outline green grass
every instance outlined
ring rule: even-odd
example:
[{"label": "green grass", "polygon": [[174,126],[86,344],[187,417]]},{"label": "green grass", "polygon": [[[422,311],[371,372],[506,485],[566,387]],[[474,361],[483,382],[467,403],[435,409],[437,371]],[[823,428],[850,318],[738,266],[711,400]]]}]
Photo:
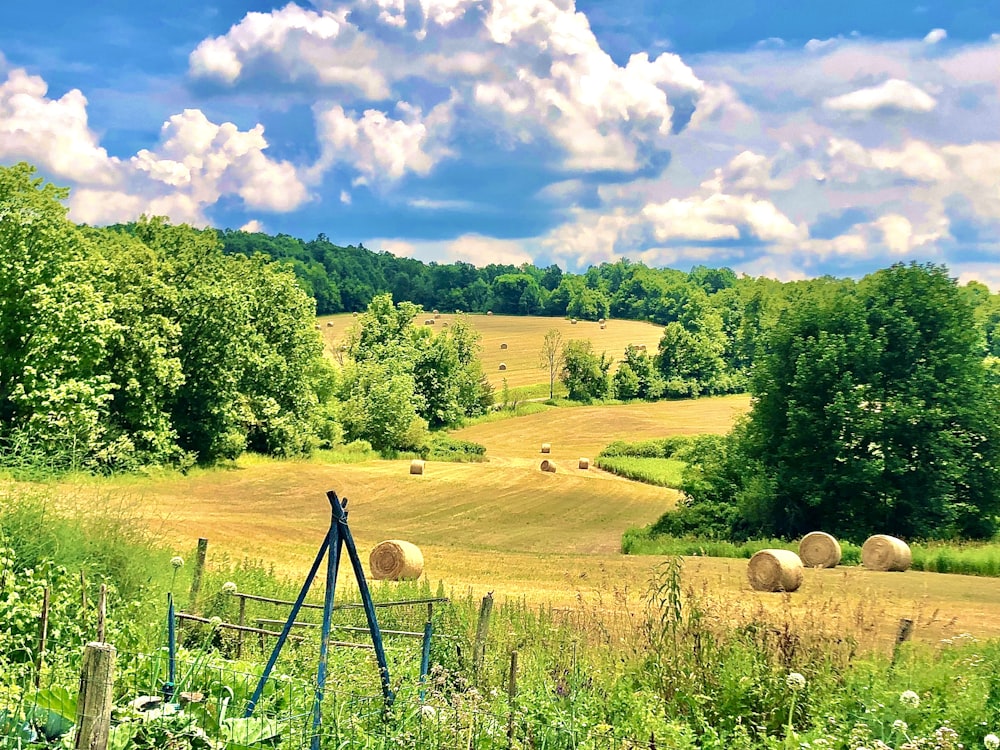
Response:
[{"label": "green grass", "polygon": [[600,457],[595,460],[595,466],[628,479],[658,486],[673,488],[679,488],[681,480],[686,463],[677,459],[667,458],[641,458],[629,456],[623,457]]}]

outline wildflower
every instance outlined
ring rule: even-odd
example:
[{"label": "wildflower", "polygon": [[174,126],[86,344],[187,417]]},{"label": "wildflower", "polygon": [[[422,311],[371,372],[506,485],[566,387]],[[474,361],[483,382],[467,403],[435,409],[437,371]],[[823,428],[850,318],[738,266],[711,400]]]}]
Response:
[{"label": "wildflower", "polygon": [[436,711],[434,707],[429,705],[425,705],[421,706],[421,716],[425,718],[432,719],[436,717]]},{"label": "wildflower", "polygon": [[900,703],[907,708],[917,708],[920,704],[920,699],[917,693],[911,690],[907,690],[900,694]]},{"label": "wildflower", "polygon": [[217,616],[213,616],[209,621],[209,623],[213,629],[218,628],[223,622],[221,617]]},{"label": "wildflower", "polygon": [[222,590],[224,593],[232,595],[237,593],[238,589],[237,584],[233,582],[230,581],[223,583]]},{"label": "wildflower", "polygon": [[897,719],[893,723],[892,727],[894,731],[904,734],[908,731],[908,725],[905,721]]},{"label": "wildflower", "polygon": [[802,690],[806,684],[806,679],[802,674],[795,672],[790,672],[786,678],[786,683],[789,688],[794,691]]},{"label": "wildflower", "polygon": [[170,563],[175,570],[181,568],[184,564],[184,559],[180,556],[175,556],[171,558]]},{"label": "wildflower", "polygon": [[990,733],[985,736],[983,740],[984,746],[989,750],[998,750],[1000,747],[1000,737],[994,733]]}]

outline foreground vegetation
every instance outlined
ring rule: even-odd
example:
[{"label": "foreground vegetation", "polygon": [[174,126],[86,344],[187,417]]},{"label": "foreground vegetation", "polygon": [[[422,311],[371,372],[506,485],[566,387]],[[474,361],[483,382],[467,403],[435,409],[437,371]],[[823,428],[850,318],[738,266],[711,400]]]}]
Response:
[{"label": "foreground vegetation", "polygon": [[[906,643],[895,648],[877,635],[886,616],[874,599],[858,610],[833,601],[796,616],[779,595],[771,607],[751,598],[736,606],[687,583],[683,564],[677,558],[659,566],[640,600],[615,589],[593,605],[564,610],[531,607],[515,600],[497,604],[483,664],[477,671],[470,658],[480,601],[462,593],[434,611],[436,632],[458,638],[435,640],[432,675],[420,700],[415,647],[390,645],[389,656],[397,702],[389,714],[381,712],[377,677],[369,659],[348,648],[333,651],[331,683],[321,735],[342,748],[409,747],[564,747],[787,748],[806,742],[822,747],[958,748],[979,746],[1000,724],[997,675],[1000,671],[1000,644],[963,635],[935,645]],[[81,646],[93,627],[93,610],[82,611],[77,566],[88,572],[89,595],[100,580],[114,584],[120,575],[136,583],[112,587],[108,636],[122,655],[115,702],[122,707],[139,693],[158,692],[166,664],[155,656],[163,643],[164,592],[173,589],[181,605],[232,621],[238,614],[233,590],[290,597],[299,582],[275,577],[265,565],[251,561],[217,561],[203,580],[198,604],[187,600],[191,566],[172,567],[165,551],[151,546],[125,517],[65,518],[52,513],[45,495],[4,493],[0,522],[6,551],[2,557],[4,631],[0,659],[3,747],[41,745],[53,711],[72,717]],[[142,720],[120,713],[115,737],[133,747],[201,748],[243,745],[280,733],[279,747],[298,748],[308,745],[311,691],[306,687],[316,668],[315,640],[309,636],[278,660],[279,681],[265,693],[258,726],[238,721],[266,653],[249,637],[237,659],[233,632],[210,625],[182,629],[179,684],[205,693],[205,701],[180,713]],[[50,645],[38,688],[32,688],[41,588],[50,589]],[[379,585],[376,595],[386,599],[439,594],[425,583]],[[48,522],[33,541],[12,534],[22,523],[44,511]],[[510,652],[518,651],[517,695],[509,693]],[[414,626],[405,614],[384,618],[383,627]],[[105,544],[94,548],[89,537],[101,530]],[[276,616],[263,610],[248,609],[247,618]],[[108,545],[119,550],[113,559],[101,556]]]}]

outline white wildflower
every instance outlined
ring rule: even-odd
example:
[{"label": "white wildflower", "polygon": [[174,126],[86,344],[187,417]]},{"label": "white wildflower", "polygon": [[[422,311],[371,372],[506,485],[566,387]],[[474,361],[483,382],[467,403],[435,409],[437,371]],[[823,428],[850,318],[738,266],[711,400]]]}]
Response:
[{"label": "white wildflower", "polygon": [[224,593],[232,595],[237,593],[238,589],[237,584],[233,582],[230,581],[223,583],[222,590]]},{"label": "white wildflower", "polygon": [[429,719],[434,719],[436,716],[436,711],[434,707],[430,705],[426,705],[421,706],[421,717]]},{"label": "white wildflower", "polygon": [[222,618],[218,616],[213,616],[215,617],[210,618],[209,623],[213,629],[218,628],[223,622]]},{"label": "white wildflower", "polygon": [[987,750],[996,750],[1000,749],[1000,738],[997,734],[991,733],[984,736],[983,742]]},{"label": "white wildflower", "polygon": [[170,561],[171,566],[176,569],[181,568],[184,564],[184,559],[180,556],[173,556]]},{"label": "white wildflower", "polygon": [[900,703],[908,708],[917,708],[920,704],[920,699],[918,694],[911,690],[907,690],[900,694]]},{"label": "white wildflower", "polygon": [[804,676],[797,672],[790,672],[786,678],[786,683],[789,688],[794,691],[802,690],[806,684],[806,680]]},{"label": "white wildflower", "polygon": [[894,721],[892,726],[894,731],[905,734],[908,730],[908,723],[902,720],[898,719]]}]

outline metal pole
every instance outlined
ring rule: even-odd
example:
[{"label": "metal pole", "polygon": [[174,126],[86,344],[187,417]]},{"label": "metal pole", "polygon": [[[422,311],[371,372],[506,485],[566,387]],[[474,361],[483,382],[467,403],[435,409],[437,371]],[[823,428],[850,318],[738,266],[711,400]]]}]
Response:
[{"label": "metal pole", "polygon": [[264,686],[273,668],[305,599],[312,582],[329,547],[329,534],[324,538],[316,557],[290,613],[288,618],[279,636],[244,714],[244,718],[250,718],[263,692]]},{"label": "metal pole", "polygon": [[341,541],[336,517],[331,510],[331,518],[328,533],[328,548],[333,551],[327,556],[327,572],[321,634],[320,651],[313,711],[313,734],[311,740],[311,750],[320,750],[320,731],[322,716],[322,704],[324,696],[328,664],[333,605],[335,594]]},{"label": "metal pole", "polygon": [[172,594],[168,592],[167,596],[168,602],[168,679],[163,688],[164,698],[165,702],[172,702],[173,697],[176,686],[176,622],[174,604]]},{"label": "metal pole", "polygon": [[347,550],[358,585],[367,620],[371,633],[379,670],[383,695],[386,706],[391,706],[395,697],[391,689],[389,670],[375,610],[355,543],[348,525],[345,510],[347,499],[342,506],[335,492],[331,490],[327,492],[335,517],[340,526],[340,535]]},{"label": "metal pole", "polygon": [[419,701],[424,702],[426,691],[426,683],[429,672],[430,648],[433,629],[432,620],[432,613],[433,605],[428,603],[428,615],[425,623],[422,646],[422,651],[420,671],[420,681],[421,687],[419,693]]}]

